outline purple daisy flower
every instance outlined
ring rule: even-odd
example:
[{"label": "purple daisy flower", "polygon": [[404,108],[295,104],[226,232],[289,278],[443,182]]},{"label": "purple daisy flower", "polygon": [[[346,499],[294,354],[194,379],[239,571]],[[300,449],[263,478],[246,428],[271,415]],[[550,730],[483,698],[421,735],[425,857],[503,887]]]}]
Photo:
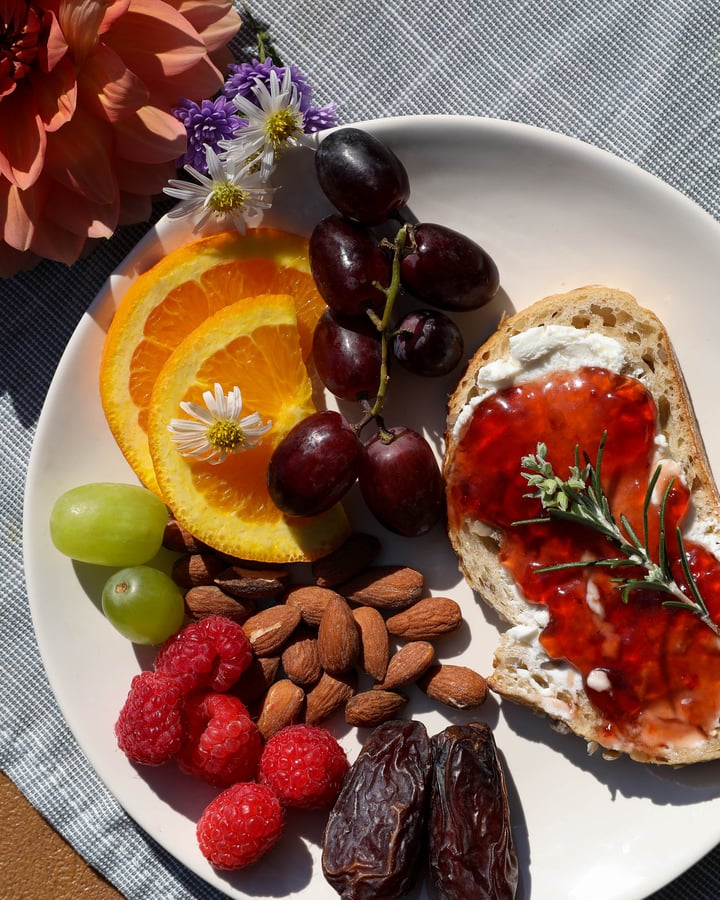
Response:
[{"label": "purple daisy flower", "polygon": [[335,103],[331,103],[321,108],[315,107],[310,107],[305,111],[304,118],[304,131],[307,133],[312,133],[332,127],[338,124],[338,118],[337,107]]},{"label": "purple daisy flower", "polygon": [[222,95],[215,100],[202,100],[200,105],[191,100],[183,99],[180,105],[172,110],[174,116],[184,124],[187,134],[187,151],[178,162],[179,166],[189,165],[206,175],[208,170],[206,159],[205,144],[217,151],[221,140],[231,139],[239,128],[246,123],[237,116],[237,109],[232,102]]},{"label": "purple daisy flower", "polygon": [[[232,64],[228,67],[230,72],[221,91],[229,100],[238,95],[248,99],[255,104],[256,99],[252,89],[258,78],[269,87],[270,73],[274,71],[281,82],[286,68],[274,65],[272,58],[268,57],[262,62],[254,58],[251,63]],[[304,113],[309,109],[312,97],[312,90],[307,78],[298,67],[292,65],[288,67],[291,74],[291,83],[295,86],[300,104],[300,111]]]}]

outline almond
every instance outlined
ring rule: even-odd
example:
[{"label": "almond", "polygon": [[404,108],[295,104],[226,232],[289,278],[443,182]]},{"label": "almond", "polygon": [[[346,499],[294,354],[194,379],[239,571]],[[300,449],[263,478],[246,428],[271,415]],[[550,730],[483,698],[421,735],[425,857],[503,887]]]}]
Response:
[{"label": "almond", "polygon": [[428,696],[437,701],[454,708],[463,709],[478,707],[485,701],[487,694],[487,684],[485,678],[470,668],[456,665],[444,664],[434,664],[426,672],[418,681],[418,685]]},{"label": "almond", "polygon": [[315,585],[301,585],[287,589],[284,595],[284,604],[296,608],[300,611],[303,622],[314,627],[319,627],[321,619],[327,605],[332,598],[339,596],[336,592],[328,588],[319,587]]},{"label": "almond", "polygon": [[395,717],[400,709],[407,701],[407,697],[397,692],[381,690],[371,690],[356,694],[348,700],[345,706],[345,720],[350,726],[365,727],[373,727]]},{"label": "almond", "polygon": [[266,740],[286,726],[296,723],[299,719],[305,698],[305,694],[302,688],[286,678],[274,682],[269,688],[263,700],[256,725],[262,736]]},{"label": "almond", "polygon": [[405,645],[390,658],[385,678],[373,687],[377,690],[389,690],[416,681],[433,663],[435,654],[433,645],[426,641],[414,641]]},{"label": "almond", "polygon": [[427,640],[431,641],[458,628],[462,621],[462,614],[460,606],[455,600],[445,597],[431,597],[420,600],[407,609],[389,617],[386,622],[387,632],[396,637],[411,640]]},{"label": "almond", "polygon": [[288,678],[297,684],[304,686],[315,684],[322,675],[322,668],[319,657],[317,637],[311,629],[301,625],[293,634],[284,647],[281,658],[283,668]]},{"label": "almond", "polygon": [[265,694],[275,680],[280,667],[280,656],[258,658],[254,657],[250,665],[233,688],[232,693],[239,697],[248,706]]},{"label": "almond", "polygon": [[360,652],[359,663],[364,672],[371,676],[375,681],[382,681],[386,674],[389,656],[389,637],[385,622],[381,614],[377,609],[367,606],[354,608],[353,615],[360,634]]},{"label": "almond", "polygon": [[276,655],[300,622],[300,611],[296,608],[284,605],[278,605],[262,610],[246,620],[242,627],[257,657]]},{"label": "almond", "polygon": [[357,688],[357,676],[353,670],[340,676],[335,677],[326,672],[321,677],[317,684],[306,694],[306,702],[304,720],[307,724],[318,724],[331,716],[338,710],[344,706],[355,693]]},{"label": "almond", "polygon": [[181,588],[189,588],[200,585],[210,585],[214,583],[214,579],[227,564],[216,553],[191,553],[178,558],[172,566],[172,578]]},{"label": "almond", "polygon": [[253,599],[257,600],[268,599],[276,596],[282,592],[289,578],[289,573],[284,570],[256,570],[234,565],[223,569],[214,580],[214,583],[220,587],[231,596],[243,599]]},{"label": "almond", "polygon": [[324,611],[318,630],[318,654],[322,668],[332,675],[342,674],[352,668],[360,654],[360,635],[351,608],[345,599],[338,595],[330,600]]},{"label": "almond", "polygon": [[221,615],[240,623],[248,619],[256,610],[256,603],[251,600],[237,600],[229,596],[215,585],[199,585],[189,589],[185,595],[185,601],[186,609],[191,618],[196,620],[212,615]]},{"label": "almond", "polygon": [[359,574],[369,567],[381,550],[380,540],[374,535],[361,533],[354,533],[339,548],[330,554],[313,562],[312,567],[312,572],[317,585],[324,587],[334,587]]},{"label": "almond", "polygon": [[382,611],[394,611],[404,609],[421,599],[424,585],[423,575],[413,568],[398,566],[375,566],[356,576],[342,586],[342,594],[353,604],[372,606]]},{"label": "almond", "polygon": [[211,548],[207,545],[197,539],[179,523],[172,517],[170,517],[166,526],[163,538],[163,545],[166,549],[180,553],[188,553],[211,552]]}]

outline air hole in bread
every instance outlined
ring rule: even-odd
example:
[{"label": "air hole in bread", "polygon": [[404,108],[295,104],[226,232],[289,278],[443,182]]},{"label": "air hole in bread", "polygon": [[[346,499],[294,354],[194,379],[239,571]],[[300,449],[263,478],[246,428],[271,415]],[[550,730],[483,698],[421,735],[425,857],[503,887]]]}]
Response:
[{"label": "air hole in bread", "polygon": [[606,327],[614,327],[617,323],[617,317],[612,309],[595,304],[591,304],[591,312],[602,320],[602,324]]},{"label": "air hole in bread", "polygon": [[577,315],[573,317],[571,322],[572,326],[578,329],[584,329],[588,327],[590,323],[590,317],[582,315]]},{"label": "air hole in bread", "polygon": [[537,673],[532,673],[531,676],[532,680],[542,688],[546,689],[550,686],[548,680]]},{"label": "air hole in bread", "polygon": [[641,342],[641,336],[635,331],[631,331],[626,333],[625,337],[627,341],[631,343],[638,344]]},{"label": "air hole in bread", "polygon": [[670,403],[665,394],[661,394],[656,398],[656,402],[658,417],[658,426],[661,431],[665,430],[670,414]]},{"label": "air hole in bread", "polygon": [[651,372],[655,372],[655,358],[653,352],[648,351],[643,354],[641,358]]}]

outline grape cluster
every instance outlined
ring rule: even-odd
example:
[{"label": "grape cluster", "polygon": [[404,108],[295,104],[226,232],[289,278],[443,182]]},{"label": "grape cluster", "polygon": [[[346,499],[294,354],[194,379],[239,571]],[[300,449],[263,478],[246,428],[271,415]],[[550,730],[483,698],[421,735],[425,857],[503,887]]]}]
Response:
[{"label": "grape cluster", "polygon": [[[443,225],[431,223],[408,224],[401,213],[411,194],[408,174],[400,160],[384,143],[361,129],[347,127],[333,132],[322,141],[314,157],[318,183],[336,211],[316,224],[309,241],[310,267],[317,286],[328,307],[318,322],[313,336],[313,357],[318,375],[325,387],[340,400],[359,403],[359,420],[351,425],[341,413],[322,410],[299,422],[276,448],[268,467],[268,488],[273,501],[286,515],[298,517],[318,515],[340,500],[356,481],[369,509],[387,530],[405,536],[418,536],[430,530],[443,513],[443,480],[431,447],[421,434],[404,426],[387,426],[382,415],[391,365],[397,363],[419,376],[434,377],[449,374],[460,361],[464,350],[462,334],[455,321],[442,311],[461,312],[477,309],[491,300],[500,286],[497,266],[484,249],[466,236]],[[395,301],[401,293],[434,308],[416,308],[401,317],[394,316]],[[360,434],[372,421],[376,433],[364,441]],[[392,226],[394,239],[383,236]]]}]

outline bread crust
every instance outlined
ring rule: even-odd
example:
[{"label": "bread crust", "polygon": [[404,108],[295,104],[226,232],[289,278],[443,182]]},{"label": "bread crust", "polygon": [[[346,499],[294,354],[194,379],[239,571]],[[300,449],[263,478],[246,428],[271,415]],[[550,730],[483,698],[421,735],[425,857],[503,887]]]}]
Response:
[{"label": "bread crust", "polygon": [[625,348],[627,360],[623,373],[639,377],[653,395],[658,409],[658,429],[666,435],[670,457],[681,466],[690,491],[698,522],[702,522],[706,539],[720,544],[720,501],[685,380],[665,327],[655,314],[639,305],[629,293],[601,285],[587,285],[566,293],[552,295],[501,321],[496,332],[477,350],[449,400],[443,472],[448,488],[448,536],[468,585],[511,626],[501,634],[488,684],[497,694],[550,716],[559,726],[586,739],[591,747],[602,746],[607,756],[625,753],[637,761],[681,765],[720,757],[720,729],[693,746],[646,746],[640,741],[603,738],[605,722],[587,698],[580,675],[567,662],[551,660],[537,640],[547,618],[545,609],[525,601],[507,570],[497,559],[501,537],[482,524],[465,519],[457,521],[451,506],[454,452],[459,438],[455,426],[464,407],[478,394],[477,375],[488,363],[508,358],[510,337],[536,326],[566,325],[615,338]]}]

